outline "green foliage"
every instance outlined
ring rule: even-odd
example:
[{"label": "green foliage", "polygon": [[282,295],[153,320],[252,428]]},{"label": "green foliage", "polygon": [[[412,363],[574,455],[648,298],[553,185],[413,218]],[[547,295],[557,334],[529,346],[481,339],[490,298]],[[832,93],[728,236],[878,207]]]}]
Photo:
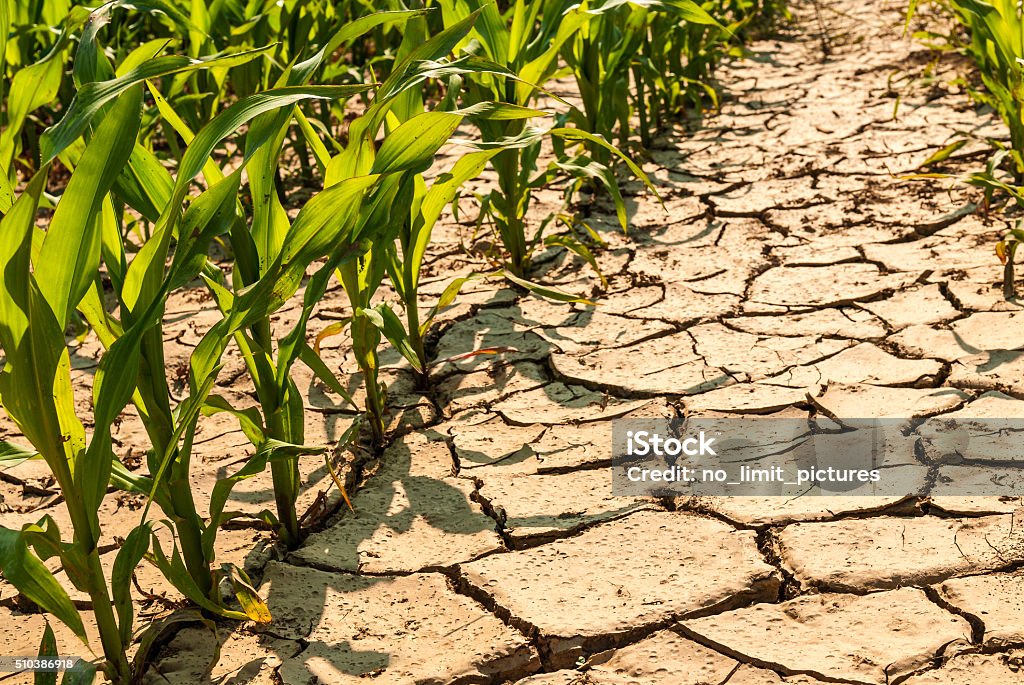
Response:
[{"label": "green foliage", "polygon": [[[387,442],[387,390],[379,375],[379,347],[386,339],[409,364],[424,388],[433,364],[425,340],[436,318],[472,279],[497,277],[557,301],[581,299],[530,279],[531,257],[538,248],[568,249],[597,267],[567,208],[582,185],[606,189],[624,230],[629,220],[619,175],[649,181],[627,151],[647,142],[668,117],[714,93],[707,81],[714,63],[768,6],[748,0],[604,2],[436,0],[423,9],[393,2],[305,0],[206,3],[189,0],[115,0],[96,8],[75,0],[0,0],[0,264],[1,403],[29,445],[0,442],[0,468],[39,458],[52,473],[69,513],[72,529],[61,531],[50,516],[16,530],[0,527],[0,574],[28,599],[87,640],[79,611],[44,562],[57,561],[73,585],[90,596],[101,641],[105,677],[121,685],[138,680],[154,637],[144,637],[134,664],[125,655],[138,634],[130,588],[138,564],[151,563],[204,615],[268,623],[272,618],[243,570],[217,561],[217,533],[226,522],[241,515],[230,508],[232,487],[270,468],[276,508],[258,514],[288,548],[301,543],[299,459],[325,454],[330,446],[306,444],[306,409],[292,370],[298,362],[351,404],[348,387],[321,358],[306,329],[334,277],[346,291],[350,314],[324,334],[346,331],[364,382],[365,414],[341,439],[356,442],[361,425],[376,448]],[[428,309],[420,299],[420,279],[435,225],[471,181],[491,168],[498,181],[482,198],[480,222],[492,225],[504,245],[482,269],[453,279]],[[212,295],[220,315],[189,355],[184,395],[172,394],[163,321],[168,296],[199,283]],[[232,416],[253,447],[238,469],[215,482],[206,512],[196,510],[192,443],[203,421],[217,413]],[[139,523],[121,542],[108,578],[99,562],[104,530],[98,513],[111,488],[146,496]],[[90,404],[75,401],[67,332],[85,323],[102,347]],[[133,470],[119,459],[110,432],[129,407],[142,420],[147,442],[144,468]],[[239,405],[214,392],[225,353],[233,345],[245,363],[253,404]],[[564,210],[537,218],[530,212],[534,193],[557,179],[567,180]],[[549,92],[571,74],[584,97],[581,111]],[[276,314],[302,291],[298,315],[283,327]],[[96,663],[64,676],[67,683],[91,682]],[[438,154],[455,136],[462,146],[437,169]],[[48,628],[40,654],[56,649]],[[382,299],[386,279],[398,301]]]}]

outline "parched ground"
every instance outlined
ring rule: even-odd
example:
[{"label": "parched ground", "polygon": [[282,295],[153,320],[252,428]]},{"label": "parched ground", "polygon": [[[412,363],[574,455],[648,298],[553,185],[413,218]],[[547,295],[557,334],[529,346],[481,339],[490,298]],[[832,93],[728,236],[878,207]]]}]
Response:
[{"label": "parched ground", "polygon": [[[935,466],[932,497],[702,498],[613,498],[609,473],[612,418],[628,416],[727,416],[755,413],[799,418],[817,410],[848,416],[1024,417],[1024,313],[1002,298],[994,242],[1006,224],[974,214],[977,196],[951,183],[900,180],[957,133],[1000,137],[1003,129],[948,83],[959,67],[901,38],[903,3],[835,1],[797,6],[797,23],[785,36],[752,45],[753,57],[727,66],[718,74],[732,96],[704,129],[665,139],[646,166],[664,192],[664,209],[648,195],[631,196],[634,224],[628,239],[616,233],[608,207],[594,206],[591,219],[610,243],[599,259],[608,281],[597,308],[558,306],[481,282],[449,313],[435,349],[440,360],[488,345],[516,349],[439,368],[432,393],[418,394],[397,361],[387,371],[397,438],[377,459],[346,453],[355,514],[343,511],[322,463],[310,462],[303,501],[318,529],[296,553],[282,556],[263,531],[242,525],[221,534],[226,559],[251,569],[276,620],[267,628],[220,626],[217,641],[207,627],[190,624],[163,644],[148,683],[519,683],[523,685],[757,685],[830,683],[952,685],[1024,683],[1024,564],[1019,497],[968,498],[942,494],[941,484],[985,476],[970,466]],[[237,469],[248,443],[229,419],[208,422],[197,439],[198,499],[203,507],[214,478]],[[62,510],[38,465],[25,464],[1,476],[8,526]],[[353,411],[308,376],[309,442],[336,440],[353,419]],[[42,617],[21,613],[10,587],[0,585],[0,653],[34,653]],[[208,299],[188,293],[171,302],[167,329],[183,360],[215,313]],[[427,287],[437,297],[452,274],[474,268],[459,247],[471,229],[451,223],[440,233]],[[145,615],[167,616],[179,600],[150,568],[139,573],[138,609]],[[550,254],[543,261],[546,280],[578,292],[595,288],[594,274]],[[271,503],[269,475],[240,483],[231,506],[255,512]],[[137,498],[111,496],[105,517],[115,535],[137,522]],[[230,356],[217,392],[245,404],[241,362]],[[983,165],[986,145],[971,143],[947,165],[957,172]],[[96,344],[86,340],[75,359],[83,389],[95,364]],[[123,453],[146,442],[129,415],[117,435]],[[334,290],[312,329],[345,315],[341,293]],[[324,354],[338,368],[353,370],[342,340],[327,341]]]}]

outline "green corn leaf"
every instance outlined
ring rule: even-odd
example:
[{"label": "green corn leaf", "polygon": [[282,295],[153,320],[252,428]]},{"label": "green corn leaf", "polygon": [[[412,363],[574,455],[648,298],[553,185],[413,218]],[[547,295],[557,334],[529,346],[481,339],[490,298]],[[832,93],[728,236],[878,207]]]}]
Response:
[{"label": "green corn leaf", "polygon": [[966,138],[957,140],[950,144],[936,151],[917,167],[919,169],[925,168],[947,160],[956,152],[965,146],[969,141]]},{"label": "green corn leaf", "polygon": [[29,113],[53,101],[57,96],[61,84],[64,68],[64,54],[67,41],[63,37],[42,60],[18,71],[11,82],[7,98],[7,126],[0,135],[0,173],[6,176],[10,170],[25,119]]},{"label": "green corn leaf", "polygon": [[[393,70],[391,74],[380,87],[377,96],[378,101],[386,102],[394,97],[408,86],[404,81],[410,66],[419,62],[436,60],[451,53],[462,40],[469,34],[481,11],[477,10],[466,16],[432,37],[427,41],[410,52]],[[374,132],[378,126],[373,126]]]},{"label": "green corn leaf", "polygon": [[131,595],[132,575],[147,552],[152,530],[147,522],[130,531],[116,555],[111,575],[112,600],[118,619],[118,627],[123,644],[129,644],[132,636],[134,617],[134,608]]},{"label": "green corn leaf", "polygon": [[0,440],[0,470],[11,468],[28,460],[41,458],[39,454],[36,450],[23,447],[11,442]]},{"label": "green corn leaf", "polygon": [[544,238],[544,244],[550,246],[555,245],[563,247],[578,255],[591,266],[597,274],[603,286],[607,287],[607,280],[601,271],[597,261],[588,247],[574,237],[569,235],[555,235]]},{"label": "green corn leaf", "polygon": [[[147,495],[151,492],[153,485],[152,479],[147,476],[141,475],[128,469],[123,463],[115,459],[111,469],[110,484],[117,489],[138,494]],[[162,498],[162,492],[158,492],[156,501],[162,507],[170,502]]]},{"label": "green corn leaf", "polygon": [[228,177],[223,178],[193,201],[186,211],[182,220],[178,243],[168,278],[171,290],[182,287],[198,275],[206,262],[209,244],[213,238],[227,233],[235,219],[235,205],[240,184],[242,170],[238,169]]},{"label": "green corn leaf", "polygon": [[255,445],[262,443],[266,438],[266,431],[260,411],[256,408],[238,409],[234,408],[228,400],[218,395],[211,395],[206,398],[202,411],[203,415],[210,416],[218,413],[227,412],[234,416],[238,421],[241,429],[248,439]]},{"label": "green corn leaf", "polygon": [[518,277],[507,270],[503,270],[502,275],[509,281],[526,289],[535,294],[548,299],[559,302],[572,303],[578,303],[597,306],[593,302],[583,297],[576,295],[548,286],[544,286]]},{"label": "green corn leaf", "polygon": [[248,617],[243,613],[226,609],[206,596],[195,583],[190,574],[178,549],[176,541],[173,545],[170,556],[166,555],[154,530],[151,536],[151,551],[147,553],[145,558],[155,565],[169,582],[181,593],[204,609],[216,615],[237,620],[244,620]]},{"label": "green corn leaf", "polygon": [[0,396],[6,409],[33,446],[40,451],[60,484],[70,486],[72,464],[84,444],[84,430],[74,413],[74,400],[69,378],[70,364],[62,330],[49,306],[43,299],[30,272],[34,217],[46,179],[45,166],[30,182],[25,191],[0,224],[0,263],[4,264],[2,287],[0,291],[0,338],[8,363],[0,373]]},{"label": "green corn leaf", "polygon": [[15,198],[15,193],[7,174],[0,170],[0,215],[6,214],[14,204]]},{"label": "green corn leaf", "polygon": [[[139,303],[146,307],[159,295],[164,263],[179,208],[191,181],[200,172],[217,144],[243,124],[264,113],[279,107],[286,107],[305,99],[343,97],[366,90],[368,86],[287,87],[265,91],[239,101],[217,116],[197,134],[181,160],[172,198],[152,238],[145,244],[128,269],[122,298],[128,308],[134,311]],[[252,153],[266,140],[253,140],[251,135],[247,141],[247,152]]]},{"label": "green corn leaf", "polygon": [[65,672],[60,685],[94,685],[97,674],[97,668],[95,664],[88,662],[83,659],[78,661],[73,669]]},{"label": "green corn leaf", "polygon": [[383,11],[364,16],[348,23],[333,36],[314,56],[302,63],[296,65],[293,71],[297,73],[302,81],[307,80],[315,69],[321,64],[324,57],[331,55],[339,48],[378,27],[403,23],[414,17],[426,15],[429,10],[413,10]]},{"label": "green corn leaf", "polygon": [[[292,86],[272,89],[249,96],[233,105],[219,115],[198,133],[183,157],[176,181],[176,186],[179,190],[198,175],[208,157],[218,143],[243,124],[266,112],[310,99],[343,99],[367,91],[371,86],[362,84],[337,86]],[[259,146],[248,140],[246,144],[247,155],[253,154]],[[272,132],[267,130],[263,136],[269,136]]]},{"label": "green corn leaf", "polygon": [[6,581],[12,584],[19,592],[67,625],[84,644],[88,645],[88,639],[81,617],[67,593],[43,564],[28,548],[24,537],[20,532],[0,526],[0,569]]},{"label": "green corn leaf", "polygon": [[401,125],[386,137],[374,161],[371,173],[380,173],[410,170],[420,172],[426,169],[433,160],[434,154],[450,137],[462,121],[462,115],[447,112],[434,111],[423,113],[414,117]]},{"label": "green corn leaf", "polygon": [[341,383],[336,376],[317,353],[303,341],[299,348],[298,358],[312,370],[317,377],[326,385],[341,396],[349,405],[355,407],[356,403],[348,391]]},{"label": "green corn leaf", "polygon": [[121,172],[133,149],[138,129],[141,104],[141,89],[135,88],[127,91],[101,123],[88,145],[55,210],[35,265],[35,276],[43,295],[51,307],[61,328],[66,326],[74,309],[89,287],[99,264],[101,239],[97,217],[104,196]]},{"label": "green corn leaf", "polygon": [[[193,132],[166,100],[157,88],[156,88],[147,80],[146,85],[161,115],[182,138],[186,145],[190,145],[196,136]],[[212,185],[222,179],[223,175],[216,163],[208,157],[203,165],[202,170],[208,185]]]},{"label": "green corn leaf", "polygon": [[249,232],[256,247],[260,266],[259,273],[263,274],[280,250],[289,227],[289,219],[277,191],[278,160],[288,129],[290,111],[265,114],[253,121],[250,130],[253,136],[263,137],[268,142],[251,156],[248,174],[252,200],[252,211]]},{"label": "green corn leaf", "polygon": [[501,151],[500,146],[493,149],[470,153],[462,156],[450,170],[438,178],[427,192],[420,207],[420,211],[413,228],[410,254],[405,257],[409,276],[409,286],[414,290],[418,284],[420,268],[435,224],[444,208],[452,201],[459,190],[467,181],[478,176],[489,161]]},{"label": "green corn leaf", "polygon": [[374,325],[378,327],[382,334],[403,357],[414,367],[422,371],[421,362],[415,350],[411,345],[409,337],[401,320],[386,303],[382,303],[370,310],[378,316],[368,317]]},{"label": "green corn leaf", "polygon": [[624,153],[601,137],[580,129],[570,128],[555,128],[550,130],[550,135],[559,137],[565,140],[587,142],[597,146],[609,152],[626,164],[632,174],[642,181],[647,188],[661,201],[661,197],[657,190],[643,170]]},{"label": "green corn leaf", "polygon": [[308,118],[303,113],[298,106],[293,108],[293,113],[305,140],[310,147],[317,165],[320,175],[324,175],[331,159],[330,153],[310,123]]},{"label": "green corn leaf", "polygon": [[[58,655],[56,640],[53,630],[48,621],[44,620],[45,627],[37,655],[40,659],[54,658]],[[56,685],[57,677],[57,672],[36,671],[34,674],[33,685]]]},{"label": "green corn leaf", "polygon": [[656,0],[653,2],[636,2],[636,4],[653,9],[658,9],[667,8],[674,13],[689,22],[698,24],[707,25],[724,28],[720,23],[698,4],[692,0]]},{"label": "green corn leaf", "polygon": [[160,218],[161,208],[166,207],[170,200],[174,184],[173,178],[161,163],[155,154],[140,144],[136,144],[122,172],[116,179],[114,186],[115,194],[148,220],[154,222]]},{"label": "green corn leaf", "polygon": [[195,70],[215,67],[232,67],[244,64],[268,52],[271,46],[225,56],[216,56],[195,60],[181,56],[167,56],[151,60],[120,77],[104,81],[94,81],[83,84],[65,114],[57,124],[45,131],[40,140],[41,152],[44,163],[53,159],[83,133],[103,106],[144,81]]}]

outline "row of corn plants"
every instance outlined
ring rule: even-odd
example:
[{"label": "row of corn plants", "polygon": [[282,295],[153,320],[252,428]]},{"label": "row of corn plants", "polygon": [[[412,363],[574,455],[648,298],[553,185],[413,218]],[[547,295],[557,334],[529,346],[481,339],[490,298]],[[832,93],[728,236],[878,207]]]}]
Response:
[{"label": "row of corn plants", "polygon": [[[1024,61],[1024,21],[1021,16],[1019,3],[1006,0],[934,0],[930,5],[940,15],[956,26],[946,34],[923,30],[916,37],[937,49],[957,51],[967,55],[977,67],[982,84],[975,85],[969,80],[964,80],[972,97],[998,114],[1007,127],[1009,136],[1007,141],[990,140],[993,152],[984,168],[967,174],[961,180],[984,191],[984,211],[990,211],[1002,198],[1011,200],[1018,209],[1024,209],[1024,73],[1021,66]],[[1006,299],[1015,298],[1014,261],[1017,248],[1024,240],[1024,227],[1018,218],[1015,227],[1007,232],[995,245],[996,254],[1004,267],[1003,289]],[[958,138],[927,160],[923,166],[932,167],[939,165],[970,141],[966,138]],[[908,12],[908,25],[919,8],[917,1],[911,2]],[[918,175],[929,177],[947,177],[943,173],[933,171]]]},{"label": "row of corn plants", "polygon": [[[299,363],[350,403],[348,387],[319,356],[316,342],[326,333],[346,332],[363,381],[365,439],[380,447],[386,440],[387,387],[379,378],[379,351],[385,340],[407,360],[421,387],[428,387],[432,360],[424,340],[438,315],[471,279],[494,276],[558,300],[578,298],[534,283],[531,260],[538,248],[563,247],[596,264],[588,246],[570,233],[546,235],[554,216],[534,217],[529,210],[534,192],[560,178],[565,180],[567,207],[583,183],[606,188],[624,229],[628,218],[619,186],[623,172],[651,184],[628,154],[635,116],[679,109],[666,93],[708,83],[650,55],[650,44],[673,54],[677,68],[705,69],[657,36],[687,30],[692,53],[733,40],[739,10],[682,0],[591,5],[555,0],[519,0],[503,5],[465,0],[438,0],[413,10],[396,1],[384,11],[361,2],[110,2],[96,8],[68,0],[0,0],[3,118],[0,136],[0,275],[0,401],[28,444],[2,443],[0,463],[43,459],[62,494],[72,530],[60,530],[51,515],[16,530],[0,526],[0,575],[87,644],[85,620],[53,573],[58,566],[90,601],[102,656],[64,677],[65,682],[137,682],[146,667],[144,649],[130,662],[129,647],[139,639],[129,581],[140,563],[152,564],[207,616],[270,622],[272,618],[243,570],[217,560],[217,533],[236,513],[228,507],[235,484],[270,469],[275,508],[257,515],[289,549],[304,537],[296,505],[301,486],[299,460],[326,453],[329,446],[306,444],[306,410],[293,370]],[[435,225],[471,181],[489,168],[497,175],[494,187],[479,197],[480,224],[492,228],[502,244],[478,273],[454,279],[430,307],[419,296],[420,275]],[[221,412],[234,417],[254,448],[241,468],[215,482],[207,512],[198,510],[194,493],[193,441],[203,420]],[[175,396],[165,346],[164,309],[171,294],[199,286],[209,291],[221,315],[189,355],[186,394]],[[121,541],[109,576],[100,560],[106,533],[97,512],[110,491],[134,492],[146,498],[137,526]],[[103,347],[89,402],[75,401],[70,348],[84,326]],[[133,470],[120,460],[110,432],[127,409],[139,415],[147,437],[145,464]],[[253,403],[241,407],[214,392],[229,347],[244,360]],[[308,326],[333,281],[341,284],[349,303],[348,317],[315,337]],[[628,82],[640,90],[623,110],[587,98],[617,92]],[[282,174],[297,165],[300,182],[317,190],[307,199],[290,198]],[[557,94],[557,81],[573,77],[585,97],[578,111]],[[295,323],[281,327],[275,314],[293,299],[301,302]],[[438,173],[427,175],[446,144],[453,150]],[[398,301],[381,301],[379,290],[387,279]],[[40,653],[54,649],[49,628]]]}]

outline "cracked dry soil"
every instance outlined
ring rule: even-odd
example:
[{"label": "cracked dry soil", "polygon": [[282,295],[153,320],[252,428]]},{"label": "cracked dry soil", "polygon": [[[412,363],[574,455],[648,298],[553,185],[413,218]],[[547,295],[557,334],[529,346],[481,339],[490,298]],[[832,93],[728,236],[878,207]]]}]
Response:
[{"label": "cracked dry soil", "polygon": [[[164,643],[146,683],[258,685],[320,683],[517,683],[521,685],[760,685],[825,683],[963,685],[1024,683],[1024,548],[1014,532],[1023,502],[1014,497],[623,498],[610,495],[610,419],[627,416],[771,414],[804,417],[816,406],[849,416],[1024,416],[1024,314],[1002,298],[992,239],[1004,226],[975,214],[970,193],[956,186],[898,180],[959,131],[999,138],[1002,126],[941,85],[893,91],[893,75],[917,74],[934,56],[900,36],[903,3],[832,0],[821,4],[795,3],[796,21],[782,36],[754,44],[752,58],[724,65],[719,76],[731,94],[720,113],[695,132],[668,137],[645,166],[666,197],[664,209],[650,196],[633,195],[630,238],[617,234],[608,207],[593,207],[591,219],[610,243],[599,259],[609,282],[596,309],[558,306],[477,281],[451,311],[437,346],[438,359],[497,344],[517,351],[441,367],[431,393],[419,395],[396,359],[384,373],[392,399],[394,441],[379,458],[347,457],[355,514],[342,512],[323,464],[305,464],[303,506],[322,520],[301,549],[283,558],[262,530],[240,526],[223,531],[225,558],[251,570],[276,619],[268,628],[220,625],[217,641],[203,625],[185,625]],[[60,522],[67,518],[38,465],[28,462],[0,475],[4,525],[15,526],[49,512]],[[197,504],[203,508],[215,479],[242,460],[248,443],[229,418],[213,418],[196,438]],[[175,296],[168,306],[168,335],[178,344],[180,364],[217,313],[198,291]],[[43,617],[23,612],[10,586],[0,584],[0,653],[35,653]],[[339,398],[308,377],[297,379],[308,391],[309,441],[335,441],[354,419]],[[460,247],[460,227],[451,222],[435,233],[439,243],[424,289],[438,295],[452,274],[473,269]],[[142,619],[172,613],[180,599],[152,569],[140,568],[136,597]],[[544,262],[545,279],[579,292],[596,281],[577,263],[556,256]],[[267,474],[238,484],[230,506],[255,513],[273,500]],[[136,523],[138,500],[110,496],[102,513],[112,535]],[[244,406],[241,359],[229,355],[217,392]],[[87,339],[74,355],[78,387],[86,403],[98,344]],[[124,416],[117,440],[128,464],[144,440],[138,417]],[[341,293],[333,290],[317,317],[321,328],[344,314]],[[323,355],[345,373],[355,369],[342,344],[326,342]],[[949,164],[954,171],[978,163],[986,148],[968,144]],[[959,66],[939,62],[937,84],[947,83]],[[104,559],[111,563],[117,540],[109,538]],[[74,642],[57,628],[62,648]]]}]

